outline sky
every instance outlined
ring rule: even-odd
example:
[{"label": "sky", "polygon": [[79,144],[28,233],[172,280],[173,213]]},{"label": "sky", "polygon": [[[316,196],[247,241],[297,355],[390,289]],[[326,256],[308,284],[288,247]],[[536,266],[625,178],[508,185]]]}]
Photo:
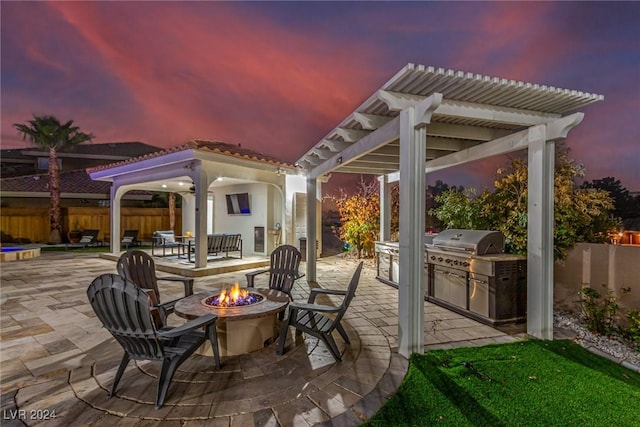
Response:
[{"label": "sky", "polygon": [[[305,153],[407,63],[446,68],[604,95],[604,101],[582,108],[586,118],[567,138],[572,157],[586,166],[587,181],[612,175],[631,191],[640,191],[640,2],[107,2],[1,2],[1,144],[3,149],[27,146],[12,124],[26,122],[35,114],[52,114],[62,121],[71,120],[84,131],[95,134],[94,143],[138,141],[164,148],[179,145],[193,138],[226,141],[293,163]],[[484,187],[490,184],[501,158],[457,168],[432,176],[453,185]]]}]

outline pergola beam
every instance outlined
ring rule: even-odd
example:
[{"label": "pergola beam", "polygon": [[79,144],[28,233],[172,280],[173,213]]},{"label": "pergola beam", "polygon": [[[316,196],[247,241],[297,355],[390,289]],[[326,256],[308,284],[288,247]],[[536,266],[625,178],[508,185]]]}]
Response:
[{"label": "pergola beam", "polygon": [[[530,126],[547,123],[561,116],[557,114],[539,112],[535,111],[468,102],[443,99],[439,107],[434,113],[435,118],[442,117],[461,118],[499,123],[507,125],[524,126]],[[427,97],[422,96],[388,91],[383,90],[379,90],[376,94],[379,99],[387,104],[390,111],[401,111],[415,105]]]},{"label": "pergola beam", "polygon": [[346,164],[353,160],[382,146],[394,139],[398,138],[399,130],[399,119],[395,118],[374,132],[371,132],[356,143],[350,145],[341,152],[335,155],[321,164],[308,171],[308,176],[314,178],[321,176],[335,169],[336,165]]},{"label": "pergola beam", "polygon": [[506,107],[500,107],[461,101],[445,100],[443,102],[435,113],[438,117],[441,116],[494,122],[511,125],[522,126],[532,126],[549,122],[560,117],[560,115]]},{"label": "pergola beam", "polygon": [[436,122],[429,125],[427,136],[429,146],[429,137],[437,137],[456,138],[466,140],[471,140],[485,142],[507,135],[512,132],[508,130],[492,128],[487,127],[463,125],[458,124],[440,123]]}]

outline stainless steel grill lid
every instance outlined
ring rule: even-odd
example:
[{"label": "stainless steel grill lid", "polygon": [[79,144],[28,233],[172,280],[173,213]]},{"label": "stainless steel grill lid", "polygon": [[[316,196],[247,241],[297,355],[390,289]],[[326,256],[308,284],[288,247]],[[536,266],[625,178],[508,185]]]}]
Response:
[{"label": "stainless steel grill lid", "polygon": [[471,255],[479,255],[496,254],[504,252],[504,236],[500,231],[478,230],[454,229],[449,229],[441,232],[433,239],[433,245],[438,249],[461,252]]}]

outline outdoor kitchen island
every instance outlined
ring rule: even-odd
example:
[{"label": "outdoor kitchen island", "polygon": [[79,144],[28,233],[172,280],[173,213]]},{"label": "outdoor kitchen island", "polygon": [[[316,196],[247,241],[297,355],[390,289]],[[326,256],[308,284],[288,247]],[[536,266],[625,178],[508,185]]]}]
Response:
[{"label": "outdoor kitchen island", "polygon": [[[425,242],[425,299],[436,304],[484,323],[492,325],[520,322],[526,320],[526,257],[504,253],[504,235],[496,231],[450,229],[443,231],[433,238],[431,244]],[[399,242],[376,242],[377,278],[384,283],[398,287],[399,255]]]}]

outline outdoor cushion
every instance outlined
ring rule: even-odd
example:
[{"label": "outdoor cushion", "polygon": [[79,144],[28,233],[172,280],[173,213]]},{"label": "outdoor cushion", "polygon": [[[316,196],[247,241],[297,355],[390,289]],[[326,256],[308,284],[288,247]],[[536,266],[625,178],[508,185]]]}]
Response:
[{"label": "outdoor cushion", "polygon": [[175,238],[174,234],[164,233],[159,233],[159,235],[158,236],[164,240],[164,244],[171,243],[175,243]]}]

